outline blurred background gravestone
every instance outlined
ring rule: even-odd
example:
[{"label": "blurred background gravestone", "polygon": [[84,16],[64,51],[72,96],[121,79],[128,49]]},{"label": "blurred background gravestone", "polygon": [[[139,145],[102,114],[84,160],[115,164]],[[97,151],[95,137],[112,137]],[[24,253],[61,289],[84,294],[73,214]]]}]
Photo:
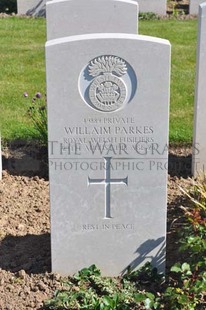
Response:
[{"label": "blurred background gravestone", "polygon": [[[49,40],[73,35],[93,33],[131,33],[136,34],[138,31],[138,5],[136,1],[126,0],[127,1],[111,0],[89,0],[90,10],[88,10],[88,2],[84,0],[55,0],[47,2],[47,39]],[[72,18],[68,18],[68,11],[70,16]]]},{"label": "blurred background gravestone", "polygon": [[193,150],[192,171],[193,175],[197,177],[198,173],[205,172],[206,168],[206,141],[205,137],[206,133],[206,90],[205,86],[206,82],[206,2],[199,5],[199,19],[197,51],[196,77],[195,102],[195,112],[194,127],[193,146],[194,144]]},{"label": "blurred background gravestone", "polygon": [[150,12],[155,13],[161,15],[166,15],[167,5],[167,0],[137,0],[137,1],[139,5],[139,10],[141,13],[144,12]]},{"label": "blurred background gravestone", "polygon": [[205,1],[203,0],[190,0],[189,9],[189,14],[194,14],[194,15],[198,14],[199,4],[203,3]]}]

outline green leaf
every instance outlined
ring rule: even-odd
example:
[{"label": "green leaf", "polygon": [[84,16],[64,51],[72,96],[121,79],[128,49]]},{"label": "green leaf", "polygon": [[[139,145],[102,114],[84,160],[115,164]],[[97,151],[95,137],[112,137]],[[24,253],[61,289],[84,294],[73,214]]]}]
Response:
[{"label": "green leaf", "polygon": [[177,273],[182,271],[180,264],[178,264],[180,263],[176,264],[173,266],[172,266],[170,270],[173,272],[176,272]]},{"label": "green leaf", "polygon": [[103,299],[104,304],[107,306],[111,306],[112,305],[112,301],[110,297],[108,296],[104,296]]},{"label": "green leaf", "polygon": [[141,293],[137,293],[139,294],[135,294],[134,297],[135,301],[137,302],[141,302],[145,300],[146,298],[145,294]]},{"label": "green leaf", "polygon": [[[188,297],[185,295],[179,295],[178,300],[179,303],[183,305],[188,304]],[[188,308],[191,310],[194,308]]]},{"label": "green leaf", "polygon": [[154,300],[155,297],[152,293],[148,292],[147,291],[146,295],[150,300]]},{"label": "green leaf", "polygon": [[113,297],[113,299],[115,303],[116,306],[119,300],[119,296],[116,292]]},{"label": "green leaf", "polygon": [[190,265],[187,263],[183,263],[182,266],[182,268],[181,268],[183,272],[190,271]]},{"label": "green leaf", "polygon": [[148,310],[151,309],[151,308],[153,304],[153,302],[148,298],[146,298],[144,302],[145,308],[146,309]]},{"label": "green leaf", "polygon": [[156,301],[153,306],[154,309],[159,309],[160,307],[160,303],[157,301]]}]

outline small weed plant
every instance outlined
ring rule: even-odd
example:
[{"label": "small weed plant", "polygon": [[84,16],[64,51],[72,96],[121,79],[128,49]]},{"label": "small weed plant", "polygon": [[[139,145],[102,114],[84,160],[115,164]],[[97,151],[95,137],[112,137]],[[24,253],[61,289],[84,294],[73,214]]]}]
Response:
[{"label": "small weed plant", "polygon": [[171,268],[171,272],[164,278],[162,274],[158,274],[157,269],[152,267],[150,263],[146,263],[141,269],[133,272],[128,271],[124,276],[117,278],[105,278],[101,277],[100,271],[93,265],[78,272],[73,278],[69,278],[64,281],[62,290],[56,291],[53,298],[45,302],[44,309],[51,309],[56,310],[60,309],[105,310],[155,309],[176,310],[201,310],[206,309],[206,177],[194,183],[194,186],[188,191],[181,189],[184,195],[189,198],[187,208],[181,206],[185,215],[185,224],[180,236],[180,250],[186,259],[183,263],[177,263]]},{"label": "small weed plant", "polygon": [[[29,100],[27,111],[27,113],[32,121],[34,128],[34,129],[37,133],[38,140],[44,145],[47,145],[47,141],[48,137],[47,132],[47,110],[46,99],[46,95],[44,96],[39,92],[38,92],[33,96],[32,100]],[[23,96],[28,99],[29,95],[26,91]]]},{"label": "small weed plant", "polygon": [[171,271],[176,274],[174,281],[174,285],[166,289],[166,296],[172,309],[186,309],[190,310],[197,309],[206,309],[206,180],[205,176],[195,181],[192,189],[188,192],[182,189],[182,192],[188,197],[190,202],[188,208],[182,207],[186,217],[187,223],[181,234],[180,243],[180,251],[187,255],[187,261],[182,264],[178,263],[172,267]]},{"label": "small weed plant", "polygon": [[139,15],[139,20],[159,20],[160,18],[160,16],[159,15],[152,12],[140,12]]},{"label": "small weed plant", "polygon": [[83,269],[72,278],[63,283],[65,289],[61,291],[57,291],[52,299],[45,302],[45,309],[63,309],[106,310],[119,309],[117,310],[144,309],[150,309],[156,304],[155,295],[149,292],[139,290],[139,285],[136,281],[137,278],[141,278],[143,274],[147,273],[147,280],[150,281],[149,276],[158,273],[150,266],[152,265],[148,264],[134,274],[131,274],[121,278],[102,278],[99,270],[93,265],[88,268]]}]

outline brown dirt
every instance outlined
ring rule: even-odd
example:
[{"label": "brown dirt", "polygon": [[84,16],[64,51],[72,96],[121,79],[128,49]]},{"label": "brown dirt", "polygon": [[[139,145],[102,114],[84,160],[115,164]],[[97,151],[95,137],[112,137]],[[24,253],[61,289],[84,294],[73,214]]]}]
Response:
[{"label": "brown dirt", "polygon": [[[61,288],[61,281],[60,276],[51,273],[50,235],[49,200],[49,183],[47,179],[47,168],[45,150],[29,145],[24,146],[18,143],[18,147],[14,145],[4,149],[3,156],[3,166],[4,164],[3,178],[0,182],[0,310],[41,309],[44,300],[51,297],[56,288]],[[173,263],[180,259],[178,251],[177,238],[177,229],[182,226],[182,214],[180,208],[180,204],[186,204],[186,200],[182,196],[178,186],[186,187],[192,182],[188,177],[190,173],[191,161],[191,148],[183,147],[185,148],[172,148],[170,151],[170,164],[168,180],[168,229],[167,252],[167,271]]]}]

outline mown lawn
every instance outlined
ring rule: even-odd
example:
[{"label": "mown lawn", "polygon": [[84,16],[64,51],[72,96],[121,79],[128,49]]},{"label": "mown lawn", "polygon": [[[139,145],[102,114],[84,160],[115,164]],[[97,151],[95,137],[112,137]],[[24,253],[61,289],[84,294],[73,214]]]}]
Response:
[{"label": "mown lawn", "polygon": [[196,53],[197,35],[197,20],[162,20],[160,21],[156,20],[154,21],[142,21],[139,25],[139,32],[142,34],[155,36],[167,39],[171,42],[172,48],[171,84],[170,120],[170,142],[192,142],[193,122],[194,101],[195,79]]},{"label": "mown lawn", "polygon": [[[45,93],[45,71],[44,46],[46,39],[46,30],[45,19],[41,18],[36,19],[11,17],[0,19],[0,83],[1,87],[0,98],[1,111],[0,116],[0,120],[2,136],[5,140],[13,140],[18,138],[25,139],[29,139],[36,136],[31,130],[32,127],[30,119],[26,113],[27,105],[37,91]],[[170,142],[192,142],[193,113],[195,76],[196,41],[197,35],[197,20],[149,20],[149,21],[139,21],[139,33],[169,39],[172,45],[171,91],[170,126]],[[22,96],[26,90],[29,94],[30,98],[26,99]]]},{"label": "mown lawn", "polygon": [[1,129],[3,138],[11,140],[18,138],[29,138],[33,135],[30,131],[31,123],[26,113],[27,109],[26,105],[28,101],[23,97],[23,93],[26,91],[32,96],[38,91],[45,92],[45,76],[44,43],[46,39],[45,19],[40,18],[38,19],[12,17],[10,18],[0,19],[0,53],[1,57],[0,66],[0,83],[1,87],[0,98],[1,109],[0,118]]}]

